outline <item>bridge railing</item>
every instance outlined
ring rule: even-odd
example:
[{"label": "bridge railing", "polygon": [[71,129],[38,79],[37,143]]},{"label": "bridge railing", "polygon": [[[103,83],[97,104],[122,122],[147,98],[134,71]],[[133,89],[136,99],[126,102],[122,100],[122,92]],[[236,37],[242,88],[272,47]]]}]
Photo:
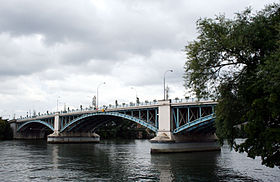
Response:
[{"label": "bridge railing", "polygon": [[39,115],[38,114],[29,116],[21,116],[17,118],[17,120],[28,119],[35,118],[39,116],[50,116],[55,114],[55,112],[51,112],[47,113],[43,113]]},{"label": "bridge railing", "polygon": [[140,106],[144,106],[157,105],[158,103],[158,101],[156,100],[152,101],[148,101],[137,103],[129,102],[131,103],[124,103],[116,105],[114,105],[108,104],[110,105],[106,106],[105,105],[100,107],[99,109],[116,109],[121,108],[119,109],[124,108],[135,107]]},{"label": "bridge railing", "polygon": [[[98,110],[107,109],[120,109],[133,107],[142,106],[146,106],[157,105],[158,103],[158,101],[156,100],[152,101],[148,101],[137,103],[129,102],[131,103],[124,103],[117,105],[113,105],[109,104],[108,106],[105,105],[98,108]],[[97,110],[96,108],[92,107],[88,107],[86,108],[78,109],[74,109],[63,111],[58,111],[59,114],[64,113],[74,113],[84,111],[90,111]],[[56,112],[47,112],[49,113],[35,114],[37,115],[27,116],[21,116],[16,120],[28,119],[35,118],[41,116],[48,116],[55,115]]]},{"label": "bridge railing", "polygon": [[196,102],[200,102],[198,101],[202,102],[209,101],[213,101],[213,99],[209,98],[204,99],[206,98],[199,98],[201,99],[195,98],[186,98],[182,99],[176,98],[174,99],[173,100],[172,98],[171,103],[185,103]]},{"label": "bridge railing", "polygon": [[[157,99],[152,101],[146,101],[138,103],[131,102],[129,103],[124,103],[116,105],[114,105],[110,104],[106,106],[106,105],[99,107],[98,110],[100,110],[105,109],[103,110],[112,109],[120,109],[133,107],[142,106],[148,106],[157,105],[158,103]],[[185,103],[201,101],[211,101],[211,99],[206,99],[190,98],[178,99],[180,98],[176,98],[171,100],[171,103]],[[30,116],[21,116],[16,120],[30,119],[43,116],[50,116],[54,115],[58,112],[48,112],[44,113],[43,113]],[[74,109],[63,111],[58,111],[59,114],[66,113],[75,113],[83,111],[90,111],[97,110],[96,108],[92,107],[86,107],[88,108]]]}]

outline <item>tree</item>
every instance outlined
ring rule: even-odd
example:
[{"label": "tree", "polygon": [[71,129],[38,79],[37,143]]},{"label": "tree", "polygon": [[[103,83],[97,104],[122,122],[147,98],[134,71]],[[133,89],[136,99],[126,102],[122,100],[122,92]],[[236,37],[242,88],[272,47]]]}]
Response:
[{"label": "tree", "polygon": [[12,130],[7,120],[3,120],[0,116],[0,140],[5,140],[12,139],[12,134],[13,136]]},{"label": "tree", "polygon": [[[213,19],[207,18],[197,20],[197,27],[199,35],[195,41],[189,43],[185,48],[188,61],[185,64],[185,86],[192,89],[198,98],[211,97],[219,102],[216,108],[216,131],[221,143],[226,139],[233,148],[240,152],[247,152],[249,157],[261,156],[263,164],[270,167],[280,166],[280,57],[280,4],[270,4],[254,15],[249,7],[244,11],[235,15],[234,19],[229,19],[222,15],[217,16]],[[246,136],[245,142],[236,143],[236,138],[241,135]]]}]

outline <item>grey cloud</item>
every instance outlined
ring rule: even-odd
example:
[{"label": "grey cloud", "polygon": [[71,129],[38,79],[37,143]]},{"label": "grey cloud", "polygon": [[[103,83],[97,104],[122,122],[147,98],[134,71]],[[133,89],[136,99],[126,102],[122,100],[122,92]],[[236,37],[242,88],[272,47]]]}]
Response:
[{"label": "grey cloud", "polygon": [[36,36],[31,37],[27,38],[23,37],[20,37],[16,39],[12,38],[9,34],[0,34],[0,47],[1,51],[0,58],[0,76],[11,76],[26,75],[41,71],[47,69],[55,63],[50,64],[50,51],[41,46],[39,41],[36,40]]},{"label": "grey cloud", "polygon": [[[195,1],[176,1],[176,3],[167,0],[157,1],[133,1],[129,0],[117,1],[103,1],[111,4],[104,11],[102,8],[96,7],[89,1],[58,1],[9,0],[1,3],[0,10],[0,32],[10,34],[10,38],[27,37],[31,37],[35,34],[39,34],[43,36],[44,50],[36,50],[31,53],[26,53],[23,56],[23,49],[18,50],[16,46],[9,44],[10,39],[1,42],[0,69],[2,75],[12,75],[29,74],[47,69],[54,65],[47,64],[47,59],[57,44],[62,45],[63,50],[57,49],[55,54],[62,67],[74,65],[79,67],[91,65],[89,69],[93,69],[93,65],[100,66],[99,61],[103,60],[103,65],[108,65],[107,69],[102,69],[96,70],[96,73],[101,74],[101,70],[105,70],[104,74],[111,73],[106,70],[111,70],[111,66],[129,59],[131,55],[140,55],[147,58],[151,56],[153,50],[163,50],[168,49],[179,50],[183,49],[184,45],[192,38],[195,33],[195,21],[201,16],[205,16],[211,12],[211,16],[223,12],[225,8],[230,8],[233,12],[239,4],[234,2],[223,2],[216,8],[204,8],[206,7],[218,6],[213,2],[199,3]],[[53,58],[49,58],[49,62],[54,62]],[[91,64],[96,59],[97,63]]]},{"label": "grey cloud", "polygon": [[163,75],[166,70],[172,69],[175,71],[172,73],[168,73],[166,79],[172,82],[178,82],[178,80],[182,80],[183,72],[184,59],[184,55],[179,51],[175,51],[166,49],[168,50],[162,50],[152,51],[151,55],[147,57],[145,56],[140,56],[134,55],[128,60],[124,62],[116,64],[112,71],[112,75],[118,78],[123,81],[126,86],[130,85],[139,86],[155,85],[161,84],[163,79]]},{"label": "grey cloud", "polygon": [[106,11],[99,11],[88,1],[67,1],[67,3],[57,3],[57,1],[14,1],[3,2],[0,8],[0,31],[5,32],[9,32],[15,36],[29,35],[37,33],[45,36],[45,43],[48,45],[59,42],[65,43],[76,42],[86,46],[66,55],[65,61],[69,61],[69,63],[75,63],[83,61],[88,61],[92,59],[113,59],[122,61],[121,52],[129,52],[140,55],[149,54],[152,49],[163,49],[172,47],[178,49],[178,42],[185,40],[176,39],[175,35],[180,31],[184,32],[184,25],[180,25],[178,21],[172,16],[164,15],[160,8],[157,9],[158,3],[154,5],[153,9],[158,11],[152,12],[146,9],[147,2],[128,7],[121,2],[113,4],[117,6]]},{"label": "grey cloud", "polygon": [[23,1],[12,0],[10,1],[6,1],[1,3],[0,12],[1,31],[8,32],[16,36],[35,34],[39,33],[43,34],[47,37],[46,41],[55,42],[60,42],[68,39],[71,37],[81,37],[86,32],[86,28],[88,27],[86,19],[88,19],[84,13],[90,13],[91,14],[95,11],[86,12],[88,6],[81,3],[75,3],[70,1],[57,3],[57,1],[39,1],[27,0]]}]

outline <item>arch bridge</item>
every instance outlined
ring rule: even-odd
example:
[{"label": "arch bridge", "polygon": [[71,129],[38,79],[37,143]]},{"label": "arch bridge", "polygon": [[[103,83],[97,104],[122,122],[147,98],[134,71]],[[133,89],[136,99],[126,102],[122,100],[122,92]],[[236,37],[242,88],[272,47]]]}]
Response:
[{"label": "arch bridge", "polygon": [[215,107],[217,103],[213,101],[181,102],[173,103],[169,100],[165,100],[149,105],[133,106],[129,107],[111,108],[104,110],[81,110],[73,112],[57,112],[53,114],[38,116],[31,118],[18,119],[14,124],[14,128],[17,138],[22,138],[32,132],[39,133],[35,138],[37,138],[48,135],[48,142],[82,142],[99,141],[99,136],[95,132],[98,128],[106,123],[113,121],[126,120],[131,121],[143,126],[156,133],[156,137],[150,141],[154,143],[179,141],[186,137],[194,134],[199,136],[213,134],[215,130],[213,125],[215,118]]}]

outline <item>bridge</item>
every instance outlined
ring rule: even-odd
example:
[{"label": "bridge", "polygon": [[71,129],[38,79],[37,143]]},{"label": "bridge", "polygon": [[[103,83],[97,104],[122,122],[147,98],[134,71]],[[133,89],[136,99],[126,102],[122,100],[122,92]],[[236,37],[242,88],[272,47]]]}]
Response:
[{"label": "bridge", "polygon": [[35,139],[47,137],[47,141],[50,143],[87,142],[99,142],[100,136],[94,132],[101,126],[112,121],[125,120],[134,122],[147,128],[155,133],[156,137],[151,139],[152,147],[151,152],[175,152],[205,150],[215,150],[220,149],[216,141],[214,124],[215,116],[214,111],[217,103],[213,101],[204,101],[182,102],[184,101],[171,102],[171,100],[163,100],[148,104],[140,105],[135,104],[128,107],[123,106],[104,108],[99,110],[89,109],[70,111],[57,112],[49,114],[45,114],[32,117],[20,118],[11,123],[14,133],[15,138],[20,139]]}]

